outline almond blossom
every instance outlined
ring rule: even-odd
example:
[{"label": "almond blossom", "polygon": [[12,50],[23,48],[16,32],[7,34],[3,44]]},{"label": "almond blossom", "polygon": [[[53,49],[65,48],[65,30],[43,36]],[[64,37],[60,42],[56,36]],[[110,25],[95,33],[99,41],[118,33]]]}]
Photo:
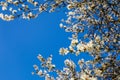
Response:
[{"label": "almond blossom", "polygon": [[[60,24],[60,28],[63,28],[66,32],[70,32],[72,35],[72,37],[68,39],[71,41],[69,46],[67,47],[69,48],[63,48],[65,47],[60,48],[59,53],[64,56],[69,54],[74,55],[77,57],[81,56],[82,53],[90,55],[93,59],[86,61],[84,58],[79,60],[77,65],[74,61],[75,60],[67,59],[64,61],[65,67],[62,68],[64,69],[58,69],[52,62],[52,55],[50,55],[46,60],[40,53],[37,57],[41,63],[41,66],[35,65],[33,66],[35,70],[35,72],[31,72],[39,76],[44,77],[45,77],[45,80],[120,80],[120,57],[119,59],[120,53],[120,1],[118,0],[47,0],[43,1],[35,0],[2,0],[1,2],[0,0],[0,5],[1,9],[0,16],[1,19],[7,21],[15,20],[16,18],[29,19],[37,18],[41,13],[46,12],[50,13],[64,9],[66,10],[65,15],[66,13],[66,18],[62,19]],[[50,75],[50,71],[51,72],[58,74],[55,76]],[[80,66],[80,70],[78,71],[76,66]]]}]

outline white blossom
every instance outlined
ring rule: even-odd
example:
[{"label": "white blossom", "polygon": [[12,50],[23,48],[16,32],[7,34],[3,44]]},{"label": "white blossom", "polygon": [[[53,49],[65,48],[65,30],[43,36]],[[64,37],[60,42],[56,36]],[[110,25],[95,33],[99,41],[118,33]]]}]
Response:
[{"label": "white blossom", "polygon": [[60,48],[59,53],[62,55],[67,55],[69,52],[67,48]]}]

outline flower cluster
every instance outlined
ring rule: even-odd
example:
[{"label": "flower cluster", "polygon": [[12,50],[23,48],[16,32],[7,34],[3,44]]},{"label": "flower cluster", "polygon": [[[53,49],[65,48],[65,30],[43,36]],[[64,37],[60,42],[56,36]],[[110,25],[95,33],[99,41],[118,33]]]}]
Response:
[{"label": "flower cluster", "polygon": [[[54,67],[52,70],[50,66],[45,66],[48,64],[45,59],[46,58],[44,58],[40,55],[38,55],[38,59],[41,61],[41,65],[43,69],[39,69],[37,65],[35,65],[33,66],[36,72],[37,73],[32,72],[33,74],[37,74],[37,75],[42,77],[45,76],[45,80],[97,80],[97,77],[94,76],[89,73],[92,73],[92,69],[91,71],[88,67],[81,67],[82,70],[79,72],[80,71],[76,71],[76,64],[71,60],[67,59],[64,61],[65,65],[66,66],[62,69],[64,70],[60,70],[55,67]],[[51,71],[54,72],[59,76],[55,77],[50,76],[49,72]],[[82,66],[80,65],[87,65],[85,64],[84,64],[84,60],[79,60],[78,65]],[[101,70],[96,69],[95,74],[97,75],[101,75]],[[47,58],[47,60],[51,62],[51,60],[48,60]],[[45,65],[43,67],[43,64],[47,64]],[[47,70],[44,70],[45,69]]]},{"label": "flower cluster", "polygon": [[[118,0],[113,0],[109,1],[99,0],[91,1],[93,0],[82,0],[84,1],[71,2],[67,7],[69,11],[67,13],[67,19],[62,19],[63,24],[62,22],[60,25],[61,28],[65,29],[66,32],[70,32],[74,33],[70,39],[71,41],[71,43],[69,47],[68,52],[73,54],[78,55],[82,52],[86,52],[91,55],[94,58],[91,62],[90,60],[91,65],[94,65],[94,68],[91,70],[97,75],[95,75],[91,73],[89,74],[96,76],[97,80],[100,79],[100,80],[105,79],[109,79],[118,80],[120,72],[118,71],[120,67],[120,58],[117,56],[120,56],[120,34],[120,20],[119,22],[120,14],[120,6]],[[97,74],[98,73],[100,74]]]},{"label": "flower cluster", "polygon": [[62,5],[66,5],[63,3],[66,1],[62,0],[54,0],[56,1],[52,0],[54,1],[48,0],[44,1],[34,0],[5,0],[5,1],[3,0],[1,1],[0,2],[0,6],[2,9],[0,13],[1,14],[13,16],[14,18],[9,17],[9,18],[6,19],[6,18],[3,17],[5,16],[1,17],[0,18],[6,21],[10,21],[20,17],[21,18],[26,19],[30,19],[38,17],[38,15],[42,12],[47,12],[45,11],[50,12],[56,11],[54,10],[59,7],[59,8],[61,7],[65,7]]}]

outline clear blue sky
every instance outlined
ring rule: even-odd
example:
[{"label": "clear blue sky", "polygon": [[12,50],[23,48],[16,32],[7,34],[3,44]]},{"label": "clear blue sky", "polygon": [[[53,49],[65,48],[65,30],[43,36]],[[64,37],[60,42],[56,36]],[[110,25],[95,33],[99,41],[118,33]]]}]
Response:
[{"label": "clear blue sky", "polygon": [[[39,64],[39,62],[36,57],[39,53],[44,54],[42,55],[46,57],[49,56],[51,54],[53,54],[53,63],[57,64],[58,68],[62,68],[63,64],[63,61],[67,56],[66,57],[60,56],[58,52],[60,47],[67,47],[69,44],[70,43],[68,39],[71,35],[70,34],[65,32],[64,30],[59,28],[59,25],[60,21],[64,16],[64,12],[56,12],[58,13],[53,13],[49,14],[47,13],[41,14],[38,18],[30,20],[16,19],[18,20],[10,21],[11,22],[2,21],[0,18],[0,80],[42,80],[37,76],[33,75],[32,77],[31,72],[34,71],[33,66],[33,64]],[[79,57],[76,58],[73,54],[73,56],[74,60],[78,59]],[[81,57],[82,58],[82,55]]]}]

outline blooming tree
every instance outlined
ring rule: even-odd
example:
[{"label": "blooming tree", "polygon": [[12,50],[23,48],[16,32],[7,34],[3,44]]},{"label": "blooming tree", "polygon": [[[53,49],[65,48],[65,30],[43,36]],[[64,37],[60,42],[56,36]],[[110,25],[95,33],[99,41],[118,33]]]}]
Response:
[{"label": "blooming tree", "polygon": [[[64,66],[62,70],[59,70],[52,62],[52,55],[51,55],[46,59],[40,54],[36,57],[40,60],[42,69],[39,69],[39,66],[35,65],[33,66],[35,70],[33,74],[39,75],[37,76],[45,77],[45,80],[120,80],[120,1],[118,0],[48,0],[44,1],[36,0],[2,0],[0,3],[1,9],[0,18],[4,20],[9,21],[19,18],[27,19],[36,18],[40,13],[45,12],[49,12],[49,13],[53,12],[62,8],[66,8],[66,19],[62,19],[60,24],[60,28],[63,28],[66,32],[70,32],[72,33],[72,37],[68,39],[71,41],[70,46],[67,47],[69,48],[63,48],[65,47],[60,48],[59,53],[64,56],[68,54],[72,54],[77,56],[83,52],[85,53],[83,54],[88,54],[94,59],[86,61],[84,59],[80,59],[77,64],[73,61],[71,59],[67,59],[64,61],[65,67]],[[48,73],[53,72],[54,72],[58,75],[56,76],[52,76]],[[77,66],[81,67],[79,71],[76,70],[76,66]]]}]

